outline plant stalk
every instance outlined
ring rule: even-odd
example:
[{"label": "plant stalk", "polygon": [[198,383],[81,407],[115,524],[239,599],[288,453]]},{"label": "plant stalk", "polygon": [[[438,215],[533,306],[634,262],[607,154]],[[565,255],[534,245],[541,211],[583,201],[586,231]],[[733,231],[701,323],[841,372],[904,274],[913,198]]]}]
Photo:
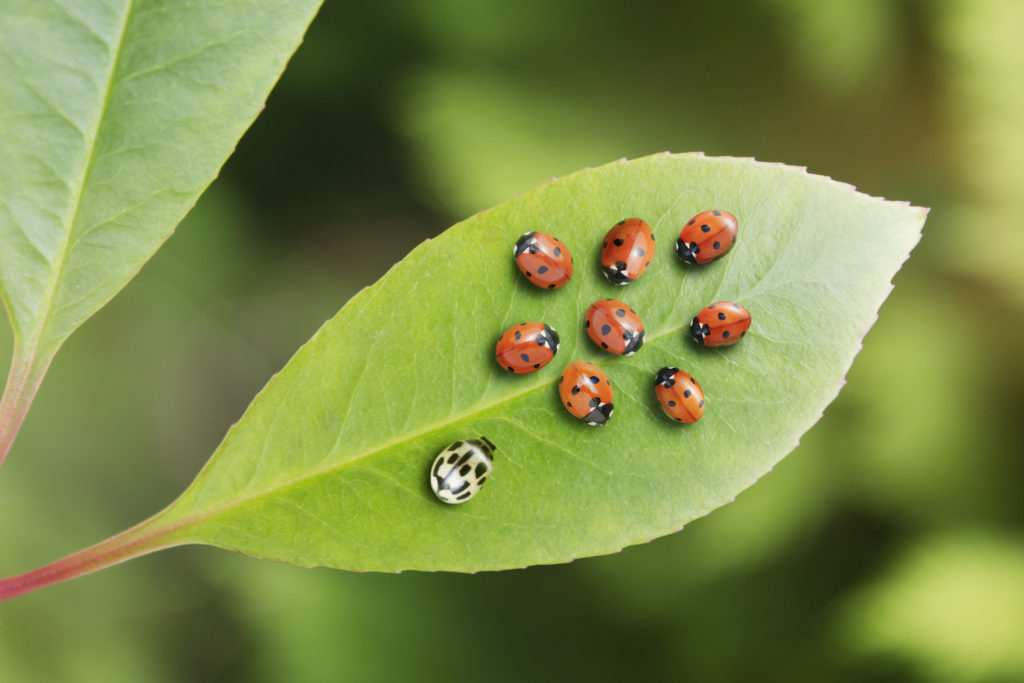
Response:
[{"label": "plant stalk", "polygon": [[3,395],[0,399],[0,465],[2,465],[28,412],[53,357],[52,352],[41,361],[36,353],[30,353],[25,359],[16,344],[13,352],[11,364]]},{"label": "plant stalk", "polygon": [[184,543],[171,537],[177,526],[151,528],[155,517],[113,537],[47,565],[16,576],[0,579],[0,601],[4,601],[45,587],[90,573],[154,551]]}]

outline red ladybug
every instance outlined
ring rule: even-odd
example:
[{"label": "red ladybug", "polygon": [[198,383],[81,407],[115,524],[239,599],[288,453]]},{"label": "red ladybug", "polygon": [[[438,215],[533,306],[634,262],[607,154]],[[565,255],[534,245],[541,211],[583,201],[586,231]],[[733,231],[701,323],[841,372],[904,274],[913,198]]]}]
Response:
[{"label": "red ladybug", "polygon": [[559,348],[559,336],[553,328],[541,322],[530,322],[512,326],[506,330],[497,343],[495,350],[495,356],[499,365],[510,373],[523,374],[531,373],[543,367],[553,359]]},{"label": "red ladybug", "polygon": [[656,375],[654,386],[655,394],[665,414],[670,418],[678,422],[693,423],[700,419],[704,411],[704,393],[692,375],[673,367],[663,367]]},{"label": "red ladybug", "polygon": [[722,257],[730,250],[735,242],[738,229],[738,222],[734,215],[728,212],[719,210],[708,210],[698,214],[685,224],[676,243],[676,250],[680,259],[687,263],[702,265]]},{"label": "red ladybug", "polygon": [[621,355],[632,355],[644,344],[644,326],[636,312],[624,302],[612,299],[604,299],[596,302],[590,306],[585,317],[585,326],[592,341],[601,348],[611,353]]},{"label": "red ladybug", "polygon": [[562,374],[558,389],[561,400],[571,414],[592,426],[599,426],[605,424],[613,413],[613,392],[611,384],[606,374],[593,364],[583,361],[575,361],[566,367]]},{"label": "red ladybug", "polygon": [[609,281],[618,285],[626,285],[638,278],[645,272],[654,256],[656,247],[654,235],[649,225],[643,220],[631,217],[620,222],[611,228],[604,239],[601,252],[601,263],[604,274]]},{"label": "red ladybug", "polygon": [[558,239],[546,233],[538,232],[527,232],[521,236],[514,246],[513,251],[517,266],[527,279],[536,286],[545,289],[560,288],[570,280],[574,270],[574,261],[568,248]]},{"label": "red ladybug", "polygon": [[693,318],[690,328],[691,334],[697,342],[709,347],[728,346],[736,343],[745,335],[751,324],[751,315],[747,309],[735,303],[722,301],[712,304],[701,311]]}]

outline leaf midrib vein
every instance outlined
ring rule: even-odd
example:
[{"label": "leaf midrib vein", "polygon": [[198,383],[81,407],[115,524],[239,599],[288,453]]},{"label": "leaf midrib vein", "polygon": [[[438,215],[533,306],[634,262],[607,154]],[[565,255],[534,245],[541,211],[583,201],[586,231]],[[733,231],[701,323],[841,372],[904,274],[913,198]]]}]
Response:
[{"label": "leaf midrib vein", "polygon": [[[80,215],[85,189],[96,160],[97,143],[109,107],[117,70],[121,57],[128,25],[134,8],[135,0],[127,0],[123,21],[116,39],[117,43],[112,57],[98,116],[91,137],[87,137],[87,156],[74,195],[67,223],[64,226],[63,236],[52,269],[46,293],[43,299],[42,315],[27,346],[28,363],[34,363],[45,331],[52,318],[54,303],[61,278],[65,268],[71,243],[71,237]],[[73,20],[79,19],[69,14]]]},{"label": "leaf midrib vein", "polygon": [[[365,463],[368,459],[403,443],[411,441],[423,435],[442,430],[447,427],[521,398],[535,392],[550,388],[550,380],[532,386],[483,407],[471,407],[449,418],[384,442],[374,448],[341,462],[317,469],[272,486],[248,496],[226,502],[206,511],[202,511],[169,524],[169,532],[175,533],[213,518],[227,510],[245,505],[251,502],[313,479]],[[687,325],[682,324],[667,328],[647,339],[656,340],[682,330]],[[623,361],[622,357],[607,357],[593,364],[600,366],[610,362]],[[154,521],[172,512],[176,502],[155,517]],[[341,434],[335,443],[342,439]]]}]

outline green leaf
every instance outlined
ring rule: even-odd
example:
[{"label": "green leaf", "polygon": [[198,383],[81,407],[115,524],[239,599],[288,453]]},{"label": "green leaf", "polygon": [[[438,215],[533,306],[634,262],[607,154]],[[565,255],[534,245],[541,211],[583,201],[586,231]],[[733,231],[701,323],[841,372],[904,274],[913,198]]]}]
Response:
[{"label": "green leaf", "polygon": [[[154,524],[181,542],[205,543],[293,563],[368,570],[435,569],[469,571],[555,562],[607,552],[669,533],[731,500],[787,454],[835,396],[897,270],[919,237],[926,211],[861,195],[851,187],[789,167],[732,159],[661,155],[575,173],[469,219],[420,247],[351,301],[306,344],[255,400],[190,488]],[[453,440],[486,435],[496,443],[495,472],[477,498],[452,508],[433,499],[426,476],[434,456]],[[609,285],[599,273],[598,252],[603,235],[619,218],[643,216],[654,229],[660,248],[647,274],[626,288]],[[562,409],[555,387],[562,367],[577,358],[596,362],[608,373],[616,390],[615,415],[603,428],[589,428]],[[682,267],[672,246],[684,221],[701,210],[717,207],[735,212],[742,226],[737,245],[726,258],[702,269]],[[576,257],[576,274],[562,290],[544,291],[527,284],[514,266],[510,249],[521,232],[543,230],[561,237]],[[529,376],[507,376],[492,359],[495,340],[508,325],[542,319],[561,332],[562,348],[553,363]],[[612,357],[593,347],[581,324],[588,304],[605,297],[623,298],[645,321],[648,342],[634,357]],[[663,365],[677,365],[697,376],[707,395],[706,416],[692,427],[668,422],[653,399],[652,377]],[[686,335],[689,321],[700,308],[719,299],[739,302],[753,313],[753,327],[742,343],[723,351],[697,347]]]},{"label": "green leaf", "polygon": [[0,9],[0,131],[4,152],[0,170],[0,289],[15,335],[15,359],[0,421],[1,433],[11,413],[23,412],[53,354],[72,332],[128,282],[165,239],[211,181],[257,114],[319,5],[319,0],[235,0],[216,2],[178,2],[174,0],[7,0]]},{"label": "green leaf", "polygon": [[[158,548],[189,542],[208,544],[293,563],[365,570],[485,570],[555,562],[609,552],[668,533],[730,501],[788,453],[834,397],[902,262],[918,239],[926,210],[864,196],[846,185],[792,167],[692,154],[614,163],[556,180],[457,225],[414,251],[328,321],[256,398],[192,485],[167,510],[124,534],[29,575],[0,582],[0,598]],[[477,497],[457,507],[437,502],[428,486],[428,471],[436,454],[453,441],[483,435],[497,444],[493,474]],[[651,223],[660,247],[646,275],[626,288],[606,283],[598,266],[600,241],[614,222],[634,215]],[[597,363],[608,373],[615,389],[615,413],[606,426],[589,428],[562,408],[556,386],[562,367],[579,358]],[[740,238],[726,258],[701,268],[683,267],[672,248],[684,220],[709,207],[733,211],[740,220]],[[512,244],[530,229],[551,232],[572,248],[576,265],[574,278],[561,290],[540,290],[527,283],[513,264]],[[583,313],[595,299],[621,297],[646,321],[647,343],[632,357],[612,357],[596,348],[583,331]],[[561,334],[561,350],[550,365],[531,375],[509,376],[493,360],[495,340],[507,326],[527,320],[545,320]],[[667,421],[653,398],[652,377],[664,365],[675,365],[696,375],[708,398],[703,419],[692,426]],[[750,309],[754,323],[742,342],[725,350],[699,347],[687,337],[689,321],[700,308],[717,300],[733,300]]]}]

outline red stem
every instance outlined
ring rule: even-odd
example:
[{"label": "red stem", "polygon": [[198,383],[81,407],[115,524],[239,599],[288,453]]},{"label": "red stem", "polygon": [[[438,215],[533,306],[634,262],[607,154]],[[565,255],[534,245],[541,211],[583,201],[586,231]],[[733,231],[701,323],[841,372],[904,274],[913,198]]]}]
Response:
[{"label": "red stem", "polygon": [[0,398],[0,465],[2,465],[25,418],[53,357],[52,353],[41,363],[37,364],[37,357],[32,353],[26,362],[23,362],[17,344],[14,351],[7,381],[2,398]]},{"label": "red stem", "polygon": [[118,535],[52,563],[23,574],[0,580],[0,602],[57,583],[81,576],[157,550],[182,544],[171,536],[177,525],[154,529],[150,528],[157,519],[158,515]]}]

